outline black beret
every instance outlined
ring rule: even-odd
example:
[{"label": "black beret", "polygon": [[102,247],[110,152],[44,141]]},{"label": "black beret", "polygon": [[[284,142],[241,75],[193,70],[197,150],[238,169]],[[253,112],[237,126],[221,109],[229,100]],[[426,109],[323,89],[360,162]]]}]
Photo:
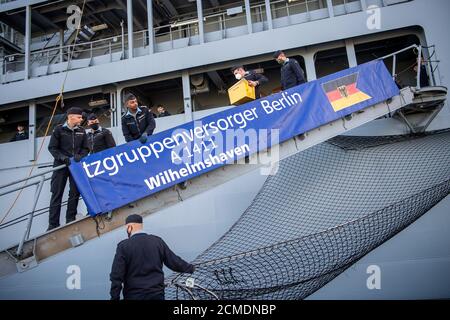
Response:
[{"label": "black beret", "polygon": [[285,53],[281,50],[278,50],[273,54],[273,58],[276,59],[277,59],[280,54]]},{"label": "black beret", "polygon": [[68,109],[67,112],[68,116],[69,114],[73,114],[82,115],[83,113],[83,109],[82,109],[78,107],[72,107]]},{"label": "black beret", "polygon": [[91,113],[87,118],[87,120],[96,120],[97,118],[98,117],[94,114],[96,113]]},{"label": "black beret", "polygon": [[141,216],[137,214],[130,214],[126,219],[125,224],[134,223],[142,224],[143,222],[142,216]]}]

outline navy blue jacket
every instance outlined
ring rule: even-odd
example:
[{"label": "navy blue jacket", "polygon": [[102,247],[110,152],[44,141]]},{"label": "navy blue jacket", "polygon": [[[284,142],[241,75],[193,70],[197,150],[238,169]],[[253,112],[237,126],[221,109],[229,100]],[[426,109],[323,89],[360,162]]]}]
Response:
[{"label": "navy blue jacket", "polygon": [[261,74],[259,74],[253,71],[250,71],[243,77],[247,80],[254,81],[258,81],[259,84],[255,87],[255,99],[259,99],[260,97],[260,88],[263,84],[268,82],[268,78]]},{"label": "navy blue jacket", "polygon": [[164,291],[164,282],[163,263],[172,270],[177,272],[192,273],[194,270],[194,266],[188,263],[173,253],[162,239],[156,236],[143,233],[138,233],[133,235],[128,239],[122,241],[118,244],[110,275],[111,285],[110,295],[112,300],[119,300],[123,283],[123,293],[124,299],[144,299],[152,294]]},{"label": "navy blue jacket", "polygon": [[286,90],[293,87],[301,84],[306,82],[303,70],[299,64],[295,59],[291,58],[283,64],[281,68],[281,82],[282,90]]},{"label": "navy blue jacket", "polygon": [[29,133],[25,132],[20,133],[18,131],[10,141],[11,142],[24,140],[28,139],[28,134]]},{"label": "navy blue jacket", "polygon": [[87,135],[84,129],[80,127],[76,127],[72,130],[68,128],[66,124],[60,124],[55,127],[51,136],[50,141],[48,145],[48,149],[54,158],[54,165],[55,167],[64,163],[65,158],[73,157],[76,155],[83,157],[87,156],[89,153],[89,149]]},{"label": "navy blue jacket", "polygon": [[152,114],[147,107],[143,106],[138,108],[136,114],[136,118],[128,111],[122,118],[122,131],[125,138],[126,142],[128,142],[139,139],[141,135],[145,132],[149,135],[152,134],[156,126],[154,118]]},{"label": "navy blue jacket", "polygon": [[88,142],[89,144],[90,153],[96,153],[116,146],[116,144],[111,132],[108,129],[100,127],[98,130],[95,130],[91,129],[87,131]]}]

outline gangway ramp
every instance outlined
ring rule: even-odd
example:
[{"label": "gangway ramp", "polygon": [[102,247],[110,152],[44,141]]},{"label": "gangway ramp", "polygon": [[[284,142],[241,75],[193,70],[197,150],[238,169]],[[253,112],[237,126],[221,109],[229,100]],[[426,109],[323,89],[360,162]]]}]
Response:
[{"label": "gangway ramp", "polygon": [[[138,213],[144,217],[202,193],[254,170],[267,169],[267,164],[259,163],[257,164],[235,164],[227,165],[189,180],[186,188],[182,189],[177,185],[159,192],[113,211],[109,218],[105,216],[87,217],[58,228],[29,240],[24,243],[23,251],[20,256],[16,256],[17,246],[5,250],[0,253],[0,278],[19,272],[24,272],[39,265],[40,262],[71,249],[87,241],[102,241],[102,235],[124,225],[125,217],[132,213]],[[278,148],[279,156],[278,161],[282,160],[332,138],[346,133],[353,129],[361,126],[376,119],[393,113],[411,104],[414,98],[414,90],[408,87],[401,90],[400,94],[387,100],[358,111],[287,140],[274,147]],[[268,158],[272,149],[260,151],[255,157],[264,157]]]}]

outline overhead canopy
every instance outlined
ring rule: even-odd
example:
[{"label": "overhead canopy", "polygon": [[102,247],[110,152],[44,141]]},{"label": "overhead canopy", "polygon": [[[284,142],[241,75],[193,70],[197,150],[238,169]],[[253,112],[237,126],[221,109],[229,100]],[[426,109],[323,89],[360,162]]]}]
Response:
[{"label": "overhead canopy", "polygon": [[[66,23],[69,16],[66,9],[71,5],[76,4],[81,8],[83,4],[83,0],[64,0],[62,1],[38,1],[32,7],[32,13],[31,28],[33,37],[56,32],[62,29],[67,29]],[[127,20],[127,0],[86,0],[82,23],[85,25],[97,25],[105,23],[109,26],[107,32],[114,34],[120,33],[120,23]],[[197,16],[196,1],[176,0],[157,0],[153,2],[153,13],[155,26],[168,24],[174,21],[190,19]],[[6,11],[0,12],[0,21],[8,25],[24,35],[25,31],[25,7],[11,6],[12,9]],[[147,29],[147,0],[137,0],[133,2],[133,18],[135,30]],[[243,1],[229,0],[209,0],[203,2],[203,9],[205,13],[217,10],[221,7],[225,9],[230,7],[239,6],[243,6]]]}]

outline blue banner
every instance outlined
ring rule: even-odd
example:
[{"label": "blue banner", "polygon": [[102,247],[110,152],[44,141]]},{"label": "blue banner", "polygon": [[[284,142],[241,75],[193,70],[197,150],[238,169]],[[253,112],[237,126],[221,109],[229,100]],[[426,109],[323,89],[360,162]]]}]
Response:
[{"label": "blue banner", "polygon": [[78,163],[72,162],[70,170],[91,216],[112,210],[229,163],[296,136],[360,110],[379,103],[399,94],[399,90],[382,61],[374,61],[315,80],[267,97],[256,100],[150,136],[145,144],[134,141],[85,157]]}]

